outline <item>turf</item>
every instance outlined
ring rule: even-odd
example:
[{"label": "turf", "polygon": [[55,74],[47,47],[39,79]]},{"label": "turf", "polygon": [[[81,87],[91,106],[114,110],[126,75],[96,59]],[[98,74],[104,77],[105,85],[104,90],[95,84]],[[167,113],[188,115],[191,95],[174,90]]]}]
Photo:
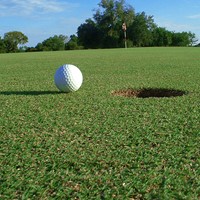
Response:
[{"label": "turf", "polygon": [[[0,117],[0,161],[1,183],[0,199],[131,199],[200,199],[200,162],[199,158],[200,124],[200,60],[198,48],[135,48],[131,49],[89,50],[72,51],[7,54],[0,54]],[[83,73],[84,81],[82,87],[76,92],[67,94],[58,92],[54,84],[53,76],[57,68],[64,63],[70,63],[79,67]],[[111,95],[112,91],[128,89],[163,88],[169,90],[185,91],[185,95],[169,98],[134,98]]]}]

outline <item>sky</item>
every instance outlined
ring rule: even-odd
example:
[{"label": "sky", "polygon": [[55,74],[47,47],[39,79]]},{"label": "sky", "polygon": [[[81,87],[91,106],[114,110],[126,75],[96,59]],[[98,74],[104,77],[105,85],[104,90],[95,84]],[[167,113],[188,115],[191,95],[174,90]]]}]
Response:
[{"label": "sky", "polygon": [[[98,3],[102,0],[0,0],[0,37],[3,37],[6,32],[13,31],[20,31],[28,37],[29,41],[25,46],[35,46],[39,43],[52,36],[62,34],[68,36],[77,33],[77,28],[89,18],[93,18],[93,15],[98,7]],[[200,43],[200,0],[126,0],[126,3],[134,8],[136,13],[143,12],[143,11],[148,15],[153,15],[154,21],[158,26],[163,27],[170,31],[180,32],[185,31],[190,31],[196,35]]]}]

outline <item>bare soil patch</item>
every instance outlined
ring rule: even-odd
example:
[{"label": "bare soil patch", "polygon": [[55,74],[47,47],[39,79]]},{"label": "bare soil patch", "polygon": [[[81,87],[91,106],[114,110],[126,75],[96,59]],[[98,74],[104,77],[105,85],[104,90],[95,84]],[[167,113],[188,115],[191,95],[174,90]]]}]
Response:
[{"label": "bare soil patch", "polygon": [[173,97],[182,96],[186,94],[187,94],[187,92],[180,90],[169,89],[159,88],[148,88],[138,89],[133,89],[129,88],[129,89],[116,90],[111,92],[112,95],[117,96],[128,97],[145,98],[150,98],[152,97],[156,98],[160,98],[169,97],[167,98]]}]

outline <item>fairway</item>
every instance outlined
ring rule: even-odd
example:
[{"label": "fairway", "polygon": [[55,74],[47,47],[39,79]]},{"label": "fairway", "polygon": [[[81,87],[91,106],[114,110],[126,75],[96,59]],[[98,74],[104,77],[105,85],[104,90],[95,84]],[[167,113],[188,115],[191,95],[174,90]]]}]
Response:
[{"label": "fairway", "polygon": [[[0,135],[0,188],[0,199],[87,199],[109,199],[141,199],[200,199],[200,162],[199,158],[200,120],[200,48],[187,48],[143,48],[121,49],[89,50],[46,52],[6,54],[0,54]],[[71,93],[60,93],[54,83],[54,74],[59,66],[65,64],[72,64],[80,68],[83,75],[83,84],[78,91]],[[116,96],[112,95],[113,91],[131,89],[155,88],[159,89],[184,91],[183,96],[156,98],[157,97],[143,98]]]}]

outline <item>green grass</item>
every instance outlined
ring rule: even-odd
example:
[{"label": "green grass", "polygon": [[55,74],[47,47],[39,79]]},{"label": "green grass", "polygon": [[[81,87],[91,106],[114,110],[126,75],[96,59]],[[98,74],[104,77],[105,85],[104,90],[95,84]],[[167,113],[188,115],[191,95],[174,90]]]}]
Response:
[{"label": "green grass", "polygon": [[[135,49],[95,50],[8,54],[0,54],[0,134],[1,161],[0,166],[0,199],[88,199],[200,199],[200,162],[199,158],[200,124],[200,60],[198,48],[133,48]],[[76,92],[67,94],[59,93],[55,87],[53,77],[57,68],[64,63],[70,63],[79,67],[83,73],[84,79],[82,87]],[[111,91],[128,88],[161,88],[182,90],[189,93],[181,97],[167,98],[129,98],[112,96]]]}]

